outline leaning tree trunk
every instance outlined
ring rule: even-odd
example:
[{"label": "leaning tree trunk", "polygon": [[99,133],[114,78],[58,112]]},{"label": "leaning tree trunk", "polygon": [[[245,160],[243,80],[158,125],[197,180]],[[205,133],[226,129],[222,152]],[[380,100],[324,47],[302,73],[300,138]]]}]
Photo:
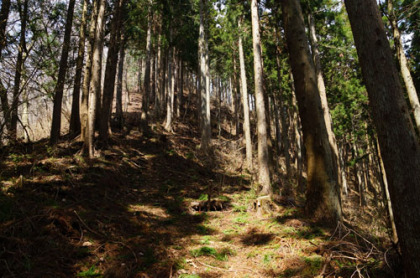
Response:
[{"label": "leaning tree trunk", "polygon": [[50,136],[50,144],[56,144],[60,136],[61,130],[61,124],[62,102],[63,94],[67,69],[68,61],[68,57],[70,46],[71,32],[73,20],[74,8],[75,4],[75,0],[70,0],[69,3],[66,22],[64,39],[58,75],[57,82],[55,89],[53,110],[51,131]]},{"label": "leaning tree trunk", "polygon": [[339,156],[338,147],[336,141],[335,135],[333,131],[333,125],[332,121],[326,93],[326,89],[322,72],[320,55],[318,47],[318,41],[315,28],[315,24],[314,19],[310,12],[308,17],[309,27],[309,35],[311,46],[312,51],[312,55],[314,62],[317,79],[317,84],[321,99],[321,103],[323,111],[324,119],[326,125],[329,142],[332,150],[333,160],[336,163],[336,167],[338,171],[338,181],[341,185],[341,172],[339,160]]},{"label": "leaning tree trunk", "polygon": [[251,6],[252,20],[253,53],[254,55],[254,69],[255,89],[256,105],[257,119],[258,141],[258,182],[262,187],[260,195],[272,195],[272,190],[270,178],[269,161],[267,134],[267,124],[265,106],[263,86],[263,73],[261,51],[261,43],[257,0],[252,0]]},{"label": "leaning tree trunk", "polygon": [[407,59],[405,55],[400,32],[398,26],[398,22],[394,11],[393,4],[393,0],[388,0],[388,14],[391,25],[393,32],[394,42],[395,48],[400,66],[401,73],[407,92],[408,96],[413,112],[415,122],[418,132],[420,132],[420,105],[417,92],[411,75]]},{"label": "leaning tree trunk", "polygon": [[303,131],[304,143],[306,149],[307,169],[307,186],[305,212],[309,216],[316,221],[331,225],[334,225],[341,220],[341,203],[338,184],[337,169],[332,154],[322,107],[320,94],[317,85],[317,80],[315,68],[309,50],[308,40],[306,36],[304,21],[299,1],[297,0],[283,0],[283,14],[290,61],[294,79],[295,89]]},{"label": "leaning tree trunk", "polygon": [[110,37],[110,42],[106,66],[105,72],[105,76],[103,92],[103,96],[102,111],[101,116],[99,120],[99,139],[102,143],[106,144],[109,136],[109,124],[111,115],[112,107],[112,103],[114,98],[115,80],[118,64],[118,60],[119,46],[121,38],[120,32],[122,23],[121,18],[121,12],[123,8],[124,0],[116,1],[114,9],[114,16],[112,21]]},{"label": "leaning tree trunk", "polygon": [[101,54],[101,49],[103,46],[103,42],[102,40],[104,28],[105,0],[99,0],[99,6],[94,38],[93,45],[91,77],[89,87],[89,93],[87,125],[87,131],[85,135],[84,142],[84,149],[88,154],[90,159],[94,157],[94,138],[95,128],[96,106],[96,99],[99,94],[98,90],[100,87],[100,82],[101,60],[100,58]]},{"label": "leaning tree trunk", "polygon": [[[248,95],[246,74],[245,65],[245,60],[243,46],[242,37],[239,33],[238,44],[239,51],[240,69],[240,88],[242,96],[242,103],[244,115],[244,131],[246,146],[246,154],[247,168],[251,171],[253,167],[252,158],[252,144],[251,131],[249,109],[249,100]],[[242,30],[241,25],[241,18],[238,21],[238,27],[240,31]]]},{"label": "leaning tree trunk", "polygon": [[76,71],[75,76],[73,93],[71,114],[70,123],[70,132],[71,136],[75,136],[79,134],[81,129],[80,116],[80,92],[82,76],[83,65],[85,50],[86,34],[86,20],[88,0],[83,0],[83,6],[82,17],[80,25],[79,38],[78,55],[76,63]]},{"label": "leaning tree trunk", "polygon": [[380,14],[375,0],[345,0],[346,6],[352,29],[365,83],[368,93],[374,122],[378,135],[378,139],[386,173],[392,205],[394,209],[395,222],[398,234],[407,277],[420,277],[420,203],[420,149],[410,117],[398,73]]}]

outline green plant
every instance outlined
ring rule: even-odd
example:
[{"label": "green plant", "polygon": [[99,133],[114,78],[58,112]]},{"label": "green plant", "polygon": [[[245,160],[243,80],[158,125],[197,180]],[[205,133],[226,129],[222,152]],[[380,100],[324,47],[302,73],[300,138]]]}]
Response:
[{"label": "green plant", "polygon": [[272,254],[265,254],[263,258],[263,263],[265,264],[269,264],[272,260]]},{"label": "green plant", "polygon": [[77,275],[77,277],[100,277],[101,275],[100,273],[96,271],[96,267],[95,266],[91,266],[88,270],[80,272]]},{"label": "green plant", "polygon": [[200,276],[196,274],[182,274],[178,277],[181,278],[200,278]]},{"label": "green plant", "polygon": [[192,250],[190,252],[193,257],[207,256],[211,256],[220,261],[226,261],[228,260],[228,256],[232,256],[236,254],[235,253],[234,251],[228,248],[224,248],[218,252],[217,250],[211,247],[210,247],[205,246],[200,248]]}]

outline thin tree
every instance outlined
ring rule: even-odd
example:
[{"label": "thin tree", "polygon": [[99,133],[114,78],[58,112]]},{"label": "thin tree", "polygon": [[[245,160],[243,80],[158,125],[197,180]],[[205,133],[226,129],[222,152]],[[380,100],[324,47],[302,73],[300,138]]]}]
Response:
[{"label": "thin tree", "polygon": [[70,0],[67,13],[67,17],[65,27],[65,32],[63,44],[62,53],[59,66],[59,70],[55,89],[54,98],[54,103],[53,110],[51,131],[50,136],[50,144],[56,144],[60,136],[61,128],[62,101],[68,62],[68,57],[70,46],[71,30],[72,28],[75,0]]},{"label": "thin tree", "polygon": [[2,56],[2,51],[3,49],[6,45],[6,30],[9,13],[11,4],[11,1],[9,0],[3,0],[2,3],[2,5],[0,13],[0,60]]},{"label": "thin tree", "polygon": [[18,109],[20,90],[20,86],[23,70],[24,63],[24,59],[23,55],[26,50],[26,32],[28,13],[28,0],[23,1],[23,9],[22,6],[22,1],[18,0],[18,8],[21,22],[20,39],[16,64],[16,68],[14,80],[13,95],[11,109],[11,115],[10,136],[12,140],[16,140],[17,132],[18,113]]},{"label": "thin tree", "polygon": [[375,126],[386,173],[392,205],[394,210],[395,222],[400,243],[406,274],[407,277],[420,277],[420,236],[419,232],[420,222],[420,149],[410,117],[398,73],[377,4],[375,0],[345,0],[346,5],[364,79],[368,94]]},{"label": "thin tree", "polygon": [[241,30],[242,32],[241,23],[242,18],[238,18],[238,25],[239,32],[238,41],[239,55],[240,65],[240,87],[242,98],[242,102],[244,117],[244,126],[243,124],[246,146],[246,154],[247,168],[251,171],[253,167],[252,162],[252,141],[250,127],[249,103],[247,84],[246,75],[245,62],[243,46],[242,37]]},{"label": "thin tree", "polygon": [[103,97],[102,110],[101,116],[99,120],[99,139],[102,143],[106,143],[108,139],[109,135],[109,125],[111,114],[112,108],[112,104],[114,97],[115,81],[118,64],[119,45],[121,38],[121,32],[122,18],[121,13],[123,8],[124,0],[119,0],[115,2],[112,22],[111,24],[110,41],[107,60],[106,64],[104,85],[103,92]]},{"label": "thin tree", "polygon": [[[98,0],[93,0],[92,7],[92,12],[90,22],[89,33],[89,37],[87,47],[87,57],[84,69],[84,75],[82,91],[81,104],[80,111],[81,133],[81,138],[85,141],[88,127],[88,120],[89,98],[89,86],[92,73],[92,58],[94,42],[95,36],[96,24],[98,13]],[[83,152],[87,153],[89,151],[85,148]],[[87,147],[87,145],[84,146]]]},{"label": "thin tree", "polygon": [[409,66],[404,50],[402,42],[400,30],[399,31],[397,17],[394,10],[393,4],[393,0],[387,0],[388,16],[393,32],[393,34],[395,49],[398,59],[401,73],[408,96],[413,112],[415,122],[418,132],[420,132],[420,104],[417,92],[410,71]]},{"label": "thin tree", "polygon": [[148,20],[146,42],[146,51],[144,77],[143,87],[143,91],[141,117],[141,123],[143,131],[147,127],[148,117],[148,111],[151,94],[151,67],[152,47],[152,43],[151,39],[152,35],[152,29],[153,17],[152,10],[153,0],[149,0],[148,7]]},{"label": "thin tree", "polygon": [[328,134],[322,107],[320,94],[317,85],[317,80],[315,68],[309,49],[308,40],[306,36],[304,21],[299,1],[297,0],[284,0],[282,5],[283,11],[283,19],[291,66],[293,74],[295,89],[302,126],[304,143],[306,149],[307,169],[307,182],[306,203],[305,208],[306,214],[316,221],[331,225],[334,225],[341,220],[341,206],[336,165],[333,160],[332,151],[329,143]]},{"label": "thin tree", "polygon": [[81,22],[80,23],[79,38],[78,55],[76,63],[76,70],[74,82],[74,86],[73,93],[71,114],[70,121],[70,132],[71,136],[75,136],[79,134],[81,129],[80,116],[80,93],[82,77],[83,64],[85,51],[86,33],[86,18],[87,12],[88,0],[83,0],[83,6]]},{"label": "thin tree", "polygon": [[123,34],[122,33],[121,43],[120,43],[118,67],[116,95],[116,121],[119,129],[122,129],[123,125],[123,103],[122,99],[123,79],[124,66],[125,54],[125,38]]},{"label": "thin tree", "polygon": [[210,113],[210,93],[208,90],[208,82],[209,84],[207,69],[208,71],[206,55],[207,43],[206,41],[207,37],[205,33],[205,14],[206,0],[200,0],[200,14],[199,37],[199,58],[200,72],[199,76],[200,80],[199,85],[200,94],[201,128],[201,150],[207,151],[209,147],[211,138]]},{"label": "thin tree", "polygon": [[[0,14],[0,60],[1,62],[3,48],[6,46],[6,30],[8,18],[10,10],[11,1],[9,0],[3,0],[1,9]],[[9,104],[7,96],[7,91],[6,89],[0,81],[0,98],[4,117],[5,123],[8,129],[10,129],[10,123]]]},{"label": "thin tree", "polygon": [[267,122],[265,104],[263,86],[263,72],[261,52],[262,53],[261,47],[260,30],[259,24],[258,5],[258,0],[252,0],[251,4],[252,24],[253,49],[254,59],[254,68],[255,90],[257,121],[258,147],[258,182],[262,187],[260,195],[272,195],[272,190],[270,178],[268,145],[267,138]]}]

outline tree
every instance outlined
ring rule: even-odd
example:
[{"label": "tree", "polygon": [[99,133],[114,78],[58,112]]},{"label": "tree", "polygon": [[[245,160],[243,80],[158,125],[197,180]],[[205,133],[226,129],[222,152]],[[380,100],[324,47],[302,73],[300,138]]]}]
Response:
[{"label": "tree", "polygon": [[75,0],[70,0],[68,8],[64,39],[60,64],[56,87],[55,89],[52,122],[50,137],[50,144],[56,144],[60,136],[61,126],[62,100],[66,74],[67,70],[67,63],[70,45],[70,39],[74,12]]},{"label": "tree", "polygon": [[103,101],[102,106],[101,117],[99,120],[99,138],[103,143],[107,142],[109,134],[109,123],[111,115],[112,107],[112,102],[114,98],[115,81],[118,64],[118,60],[119,46],[121,38],[122,12],[124,0],[117,0],[114,7],[112,23],[111,22],[110,42],[107,60],[106,64],[104,84],[103,93]]},{"label": "tree", "polygon": [[103,41],[104,23],[104,19],[106,0],[98,0],[98,13],[96,21],[96,26],[94,36],[92,51],[92,62],[91,77],[89,87],[88,105],[87,124],[87,129],[84,140],[84,149],[87,153],[90,159],[94,157],[94,138],[95,128],[96,106],[96,99],[99,94],[98,91],[100,88],[100,83],[101,61],[100,56],[103,46]]},{"label": "tree", "polygon": [[2,51],[6,44],[6,28],[9,14],[11,2],[10,0],[3,0],[2,3],[2,5],[0,13],[0,60],[2,56]]},{"label": "tree", "polygon": [[16,140],[17,132],[18,112],[18,108],[20,91],[21,87],[20,86],[23,70],[24,63],[24,59],[23,55],[26,50],[27,52],[26,41],[26,33],[28,17],[28,0],[24,0],[22,9],[22,4],[21,0],[18,0],[18,6],[21,24],[20,37],[16,66],[14,81],[13,95],[11,109],[11,116],[10,135],[12,140]]},{"label": "tree", "polygon": [[83,0],[83,5],[82,16],[80,24],[79,38],[78,55],[76,63],[76,72],[74,80],[74,84],[72,104],[70,123],[70,133],[72,137],[79,134],[81,129],[80,116],[80,94],[82,75],[84,56],[85,52],[86,32],[86,20],[87,12],[88,0]]},{"label": "tree", "polygon": [[335,224],[341,220],[341,204],[337,179],[337,170],[336,165],[333,160],[332,151],[329,143],[327,130],[322,107],[320,94],[317,85],[317,80],[315,68],[312,58],[309,51],[308,39],[306,36],[304,22],[299,0],[283,0],[283,19],[285,27],[285,31],[291,66],[293,74],[296,95],[298,102],[299,114],[301,119],[307,163],[307,186],[305,212],[309,216],[316,221],[328,224]]},{"label": "tree", "polygon": [[399,238],[407,277],[420,277],[420,236],[418,232],[420,225],[420,206],[418,202],[420,198],[420,147],[408,111],[398,73],[380,14],[375,0],[346,0],[345,2],[355,41],[363,76],[368,93],[375,126],[377,131],[380,148],[386,172],[392,205],[394,209],[395,222]]},{"label": "tree", "polygon": [[210,107],[210,93],[208,90],[208,68],[207,66],[206,51],[208,43],[206,42],[207,37],[205,29],[205,20],[206,0],[200,0],[200,14],[199,37],[199,57],[200,71],[199,76],[200,80],[199,85],[200,96],[201,126],[201,147],[205,152],[209,148],[211,137]]},{"label": "tree", "polygon": [[261,53],[262,53],[261,47],[260,32],[258,10],[258,4],[257,0],[252,0],[251,4],[252,22],[253,51],[254,57],[254,69],[255,91],[257,118],[258,144],[258,181],[262,188],[260,194],[263,195],[271,195],[272,191],[270,178],[268,145],[267,140],[267,124],[263,85],[263,70]]},{"label": "tree", "polygon": [[[244,117],[244,132],[246,144],[246,154],[247,166],[251,171],[253,167],[252,162],[252,143],[249,111],[248,101],[249,101],[248,95],[246,75],[244,52],[243,50],[242,35],[240,31],[238,38],[239,57],[240,63],[240,88],[242,96],[242,101]],[[238,19],[238,29],[241,31],[241,19]]]},{"label": "tree", "polygon": [[143,129],[147,128],[148,112],[149,105],[151,94],[151,68],[152,46],[152,30],[153,16],[152,12],[153,4],[153,0],[149,0],[148,3],[148,17],[147,15],[148,21],[147,25],[146,46],[146,59],[144,79],[143,94],[142,102],[141,119],[141,124]]},{"label": "tree", "polygon": [[[92,67],[93,51],[95,35],[96,28],[97,24],[96,25],[98,14],[98,0],[94,0],[92,3],[92,11],[90,20],[89,35],[88,43],[87,48],[87,58],[84,69],[84,76],[82,90],[81,104],[80,111],[81,133],[81,138],[87,142],[88,121],[89,105],[89,86],[92,74]],[[83,152],[88,154],[87,144],[84,144]]]},{"label": "tree", "polygon": [[403,79],[408,96],[413,112],[415,122],[418,132],[420,132],[420,104],[417,93],[412,76],[411,75],[409,66],[404,49],[402,42],[401,35],[398,25],[398,21],[395,13],[393,4],[393,0],[387,0],[388,14],[389,21],[393,32],[393,36],[395,49],[396,54],[399,62],[401,74]]}]

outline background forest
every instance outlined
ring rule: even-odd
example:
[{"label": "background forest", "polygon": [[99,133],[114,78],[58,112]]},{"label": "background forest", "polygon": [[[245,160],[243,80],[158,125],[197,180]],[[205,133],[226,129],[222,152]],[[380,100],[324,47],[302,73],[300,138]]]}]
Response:
[{"label": "background forest", "polygon": [[420,102],[420,2],[416,0],[118,0],[1,0],[0,13],[0,277],[420,277]]}]

